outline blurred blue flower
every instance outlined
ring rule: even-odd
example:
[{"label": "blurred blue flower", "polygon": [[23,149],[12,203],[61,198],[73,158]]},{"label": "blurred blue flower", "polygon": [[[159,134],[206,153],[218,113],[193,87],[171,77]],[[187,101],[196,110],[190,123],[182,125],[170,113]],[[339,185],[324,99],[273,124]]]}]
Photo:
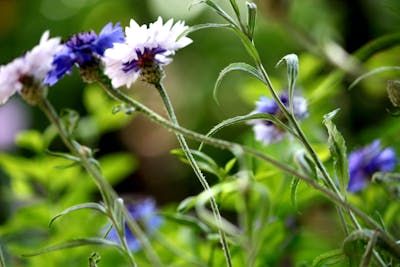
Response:
[{"label": "blurred blue flower", "polygon": [[[270,121],[264,120],[254,120],[249,123],[253,124],[253,129],[255,133],[256,140],[261,141],[266,145],[271,143],[275,143],[281,141],[285,136],[285,130],[279,127]],[[272,99],[265,96],[261,96],[259,101],[256,102],[256,109],[252,113],[264,113],[273,115],[277,118],[284,122],[285,118],[277,103]],[[308,116],[307,109],[307,104],[306,100],[302,97],[298,96],[294,96],[293,101],[294,114],[297,119],[302,119]],[[289,108],[289,98],[287,92],[279,96],[280,99],[285,106]]]},{"label": "blurred blue flower", "polygon": [[[126,207],[131,216],[142,228],[145,232],[150,233],[157,229],[161,225],[163,221],[161,217],[157,215],[156,204],[154,200],[150,198],[145,199],[134,203],[130,203],[126,204]],[[129,248],[133,251],[138,251],[141,246],[140,241],[135,237],[126,224],[125,225],[125,235]],[[115,242],[120,243],[117,232],[113,227],[108,234],[106,238]]]},{"label": "blurred blue flower", "polygon": [[370,145],[360,149],[354,151],[350,153],[348,160],[349,164],[349,172],[350,178],[348,186],[348,191],[353,192],[357,192],[363,189],[367,184],[367,183],[375,172],[386,172],[391,171],[395,168],[397,160],[396,158],[396,154],[393,148],[382,149],[381,145],[379,140],[375,140]]},{"label": "blurred blue flower", "polygon": [[114,43],[121,43],[125,41],[124,34],[118,23],[112,26],[112,23],[108,23],[101,31],[99,35],[98,35],[93,31],[76,34],[71,37],[68,41],[64,43],[61,51],[54,56],[53,63],[53,69],[48,74],[46,78],[45,83],[51,86],[53,85],[67,73],[70,74],[74,63],[80,67],[90,64],[96,61],[98,57],[103,56],[105,49],[112,48]]}]

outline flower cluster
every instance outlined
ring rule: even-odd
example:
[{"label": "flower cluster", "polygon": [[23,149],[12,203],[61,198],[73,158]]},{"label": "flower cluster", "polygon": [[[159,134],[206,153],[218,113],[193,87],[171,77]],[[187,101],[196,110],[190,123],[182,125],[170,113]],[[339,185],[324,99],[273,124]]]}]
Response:
[{"label": "flower cluster", "polygon": [[4,66],[0,66],[0,104],[4,104],[12,95],[23,90],[25,86],[29,85],[30,86],[34,85],[41,86],[48,72],[51,70],[52,66],[53,57],[60,49],[60,38],[49,38],[49,33],[47,30],[42,36],[38,45],[21,57],[17,58],[10,63]]},{"label": "flower cluster", "polygon": [[164,25],[161,16],[155,23],[151,23],[148,27],[145,25],[140,26],[133,20],[130,21],[130,26],[126,28],[125,32],[126,36],[126,42],[115,44],[113,48],[107,49],[104,54],[105,74],[110,77],[113,86],[117,88],[123,86],[130,87],[138,78],[141,74],[145,81],[152,83],[160,81],[162,75],[159,71],[160,66],[170,63],[172,60],[169,56],[174,55],[175,51],[190,44],[192,40],[184,36],[180,37],[188,27],[184,25],[184,23],[180,21],[174,24],[172,19],[168,20]]},{"label": "flower cluster", "polygon": [[349,172],[350,178],[348,186],[348,191],[353,192],[357,192],[363,189],[367,184],[367,183],[375,172],[386,172],[391,171],[395,168],[397,159],[396,158],[396,154],[393,148],[382,149],[381,145],[379,140],[375,140],[372,144],[363,148],[354,151],[350,154],[348,159],[349,163]]},{"label": "flower cluster", "polygon": [[[163,221],[161,217],[157,215],[156,210],[156,205],[154,200],[150,198],[145,199],[134,203],[127,203],[126,207],[131,217],[141,225],[143,229],[148,233],[152,233],[161,225]],[[140,249],[141,245],[139,240],[135,237],[126,224],[125,225],[125,237],[127,241],[129,247],[132,251],[136,251]],[[115,228],[112,228],[107,236],[108,239],[118,243],[120,242]]]},{"label": "flower cluster", "polygon": [[[275,143],[281,141],[285,136],[285,130],[272,122],[267,120],[254,120],[249,123],[253,124],[253,128],[255,135],[256,140],[261,141],[266,145],[271,143]],[[285,122],[285,118],[276,101],[265,96],[261,96],[259,101],[256,102],[256,109],[252,113],[263,113],[272,115],[281,120]],[[302,119],[308,116],[307,109],[307,104],[306,100],[302,97],[298,96],[293,96],[293,104],[294,114],[297,119]],[[280,99],[285,106],[289,107],[289,96],[285,93],[279,96]]]},{"label": "flower cluster", "polygon": [[161,66],[172,62],[170,56],[174,55],[175,51],[190,44],[193,41],[182,34],[189,28],[181,21],[174,24],[172,19],[163,24],[163,20],[160,16],[157,21],[148,26],[144,25],[140,26],[133,20],[130,21],[130,26],[125,29],[126,38],[119,24],[108,23],[98,35],[93,31],[75,34],[60,46],[60,38],[49,38],[49,32],[45,32],[40,40],[40,44],[21,57],[4,66],[0,66],[0,104],[4,104],[15,92],[19,92],[28,85],[33,86],[46,84],[51,86],[58,82],[65,74],[71,73],[73,66],[77,65],[81,70],[90,67],[100,68],[100,62],[104,63],[105,73],[111,79],[113,87],[129,86],[140,76],[149,83],[154,83],[161,80],[162,74]]},{"label": "flower cluster", "polygon": [[97,59],[103,55],[105,50],[112,47],[116,43],[124,42],[124,36],[121,28],[118,23],[113,28],[112,23],[108,23],[101,31],[99,35],[98,35],[93,31],[76,34],[71,37],[67,42],[63,44],[61,51],[55,55],[53,62],[53,69],[48,74],[45,81],[46,84],[53,85],[66,74],[71,73],[72,68],[75,64],[79,67],[84,67],[97,62]]}]

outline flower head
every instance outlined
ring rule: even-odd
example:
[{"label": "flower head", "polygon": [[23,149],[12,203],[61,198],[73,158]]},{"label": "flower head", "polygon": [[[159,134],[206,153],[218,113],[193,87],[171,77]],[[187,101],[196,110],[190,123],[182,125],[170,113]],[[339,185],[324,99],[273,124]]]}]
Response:
[{"label": "flower head", "polygon": [[130,22],[130,26],[125,28],[126,38],[126,43],[115,44],[113,48],[108,49],[105,51],[103,60],[105,64],[105,74],[109,76],[112,81],[112,85],[117,88],[125,85],[128,87],[137,80],[141,74],[147,82],[153,82],[161,79],[160,74],[160,67],[169,63],[173,60],[169,57],[175,54],[175,51],[190,44],[192,40],[185,36],[179,37],[188,27],[184,25],[184,22],[180,21],[174,24],[172,19],[168,20],[164,25],[161,17],[156,21],[148,26],[144,25],[140,26],[132,19]]},{"label": "flower head", "polygon": [[[285,136],[285,130],[279,127],[270,121],[264,120],[254,120],[249,123],[253,124],[253,129],[255,133],[256,140],[261,141],[266,145],[271,143],[275,143],[281,141]],[[265,96],[261,96],[259,101],[256,102],[256,110],[252,113],[264,113],[273,115],[279,119],[285,121],[284,115],[275,101]],[[306,100],[302,97],[294,96],[293,101],[294,114],[298,119],[302,119],[308,116],[307,109],[307,105]],[[289,108],[289,98],[287,94],[280,95],[280,99],[285,106]]]},{"label": "flower head", "polygon": [[49,38],[49,32],[45,31],[42,36],[39,44],[29,51],[23,56],[16,59],[4,66],[0,66],[0,104],[4,104],[15,92],[21,92],[26,82],[33,83],[39,85],[43,83],[47,73],[52,67],[52,62],[54,54],[60,49],[60,38]]},{"label": "flower head", "polygon": [[393,148],[382,149],[381,145],[379,140],[375,140],[372,144],[363,148],[354,151],[350,153],[348,160],[349,164],[349,172],[350,178],[348,186],[348,191],[353,192],[357,192],[363,189],[367,184],[367,183],[375,172],[386,172],[391,171],[395,168],[397,159],[396,158],[396,154]]},{"label": "flower head", "polygon": [[53,62],[53,69],[49,72],[45,82],[50,85],[53,85],[66,74],[71,73],[72,68],[75,64],[81,67],[95,63],[100,56],[103,56],[105,49],[113,47],[113,43],[119,43],[124,42],[124,36],[121,28],[118,23],[112,27],[112,23],[108,23],[101,31],[99,35],[92,31],[76,34],[74,35],[64,43],[60,52],[55,55]]},{"label": "flower head", "polygon": [[[155,202],[152,198],[147,198],[143,200],[135,203],[130,203],[125,206],[133,219],[138,222],[147,233],[150,233],[157,229],[162,223],[162,218],[156,214],[156,207]],[[127,241],[129,247],[132,251],[136,251],[140,249],[141,245],[139,240],[135,237],[126,224],[125,225],[125,237]],[[108,239],[118,243],[120,242],[115,228],[112,228],[107,236]]]}]

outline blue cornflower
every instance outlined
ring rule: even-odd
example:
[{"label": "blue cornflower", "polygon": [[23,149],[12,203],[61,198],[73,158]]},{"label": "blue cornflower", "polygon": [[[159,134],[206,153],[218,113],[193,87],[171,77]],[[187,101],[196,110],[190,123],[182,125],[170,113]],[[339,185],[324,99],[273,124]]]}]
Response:
[{"label": "blue cornflower", "polygon": [[[154,200],[150,198],[145,199],[134,203],[129,203],[125,205],[132,218],[140,225],[141,225],[143,230],[148,233],[154,232],[162,223],[163,221],[161,217],[157,215],[156,210],[156,204]],[[140,241],[135,237],[126,224],[125,225],[125,237],[127,241],[129,248],[133,251],[137,251],[140,249],[141,245]],[[111,240],[118,243],[120,242],[115,228],[112,228],[108,234],[107,239]]]},{"label": "blue cornflower", "polygon": [[[279,127],[270,121],[264,120],[254,120],[249,123],[253,124],[253,129],[255,133],[256,140],[261,141],[266,145],[277,142],[281,141],[285,136],[285,130]],[[279,119],[285,122],[285,118],[276,101],[265,96],[261,96],[259,101],[256,102],[256,109],[252,113],[264,113],[273,115]],[[306,100],[302,97],[298,96],[294,96],[293,101],[294,114],[297,119],[302,119],[308,116],[307,109],[307,104]],[[279,96],[280,99],[285,106],[289,107],[289,96],[285,93]]]},{"label": "blue cornflower", "polygon": [[48,74],[45,81],[46,84],[53,85],[66,74],[71,72],[73,65],[75,64],[79,67],[83,67],[95,63],[98,58],[104,55],[104,51],[109,48],[112,48],[114,43],[121,43],[125,41],[124,34],[118,23],[112,26],[112,23],[108,23],[101,31],[99,35],[98,35],[93,31],[86,32],[73,35],[68,41],[64,43],[60,52],[56,54],[53,60],[53,69]]},{"label": "blue cornflower", "polygon": [[396,154],[393,148],[382,149],[381,145],[379,140],[375,140],[372,144],[363,148],[354,151],[350,153],[348,160],[349,164],[349,172],[350,178],[348,186],[348,191],[353,192],[357,192],[363,189],[367,184],[367,183],[375,172],[387,172],[391,171],[395,168],[397,160],[396,158]]}]

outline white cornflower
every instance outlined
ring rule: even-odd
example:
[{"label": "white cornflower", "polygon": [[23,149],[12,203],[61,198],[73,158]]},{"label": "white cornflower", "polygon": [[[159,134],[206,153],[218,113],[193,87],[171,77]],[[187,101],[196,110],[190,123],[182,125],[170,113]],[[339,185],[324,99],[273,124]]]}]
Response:
[{"label": "white cornflower", "polygon": [[113,47],[106,50],[103,59],[105,67],[105,74],[112,80],[112,85],[116,88],[124,85],[128,87],[137,80],[140,75],[154,74],[158,68],[171,62],[170,56],[174,55],[175,51],[190,44],[192,40],[185,36],[178,38],[188,27],[184,25],[184,22],[180,21],[174,24],[172,19],[168,20],[164,25],[161,17],[156,21],[148,26],[144,25],[140,26],[131,18],[130,26],[125,29],[126,39],[126,43],[115,43]]},{"label": "white cornflower", "polygon": [[45,77],[52,67],[53,56],[58,50],[60,46],[60,38],[49,38],[49,32],[45,31],[42,36],[39,44],[29,51],[23,56],[15,59],[8,64],[0,67],[0,104],[4,104],[15,92],[20,92],[23,87],[25,79],[30,79],[37,83],[42,84]]}]

